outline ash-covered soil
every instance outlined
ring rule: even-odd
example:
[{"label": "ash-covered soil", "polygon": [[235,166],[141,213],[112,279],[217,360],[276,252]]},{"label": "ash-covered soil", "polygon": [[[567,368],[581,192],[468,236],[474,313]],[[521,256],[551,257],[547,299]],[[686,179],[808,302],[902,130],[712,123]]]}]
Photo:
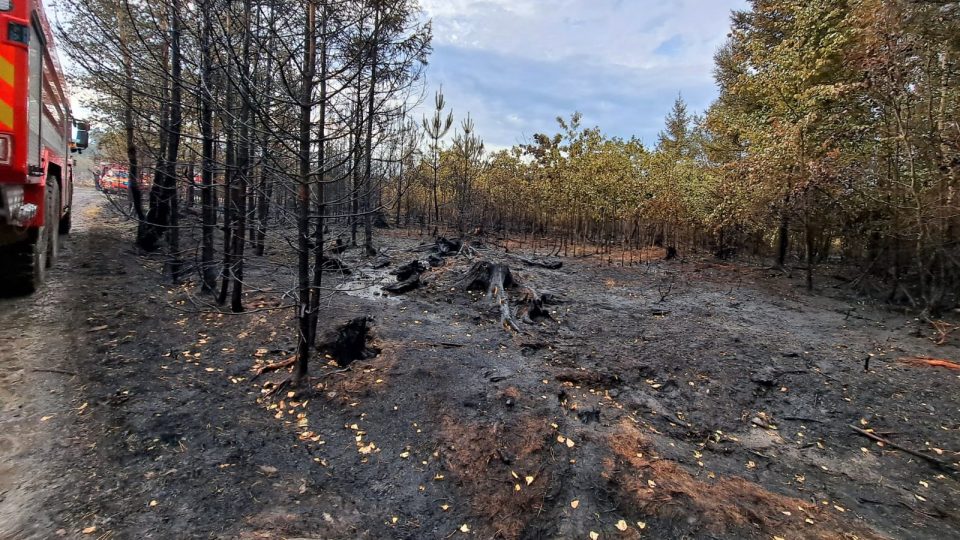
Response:
[{"label": "ash-covered soil", "polygon": [[[282,371],[254,378],[255,367],[291,357],[294,344],[290,291],[293,278],[278,250],[250,263],[246,314],[223,313],[190,282],[178,287],[163,283],[159,256],[144,257],[132,250],[132,226],[103,206],[103,214],[71,255],[73,273],[61,276],[73,289],[71,316],[53,324],[50,336],[67,333],[77,342],[61,355],[75,376],[62,381],[70,401],[50,436],[70,443],[42,446],[25,468],[42,461],[62,481],[25,510],[42,517],[20,537],[137,538],[440,538],[960,538],[956,465],[960,457],[960,372],[901,361],[902,357],[925,356],[958,360],[956,340],[937,346],[929,324],[880,306],[863,304],[827,280],[810,296],[796,279],[758,267],[683,259],[626,264],[600,257],[559,258],[564,266],[553,270],[523,263],[538,254],[516,247],[508,254],[491,239],[474,253],[444,257],[444,265],[423,272],[421,288],[390,296],[379,288],[396,280],[389,269],[428,256],[412,233],[387,232],[378,237],[383,256],[363,259],[357,249],[342,256],[352,275],[326,274],[322,333],[361,315],[373,317],[369,346],[380,353],[348,363],[332,357],[313,360],[311,389],[266,397],[263,392],[288,375]],[[481,292],[464,291],[461,280],[476,259],[507,263],[517,283],[554,296],[549,317],[508,332],[500,323],[500,307]],[[863,429],[941,462],[942,466],[864,437],[851,428]]]}]

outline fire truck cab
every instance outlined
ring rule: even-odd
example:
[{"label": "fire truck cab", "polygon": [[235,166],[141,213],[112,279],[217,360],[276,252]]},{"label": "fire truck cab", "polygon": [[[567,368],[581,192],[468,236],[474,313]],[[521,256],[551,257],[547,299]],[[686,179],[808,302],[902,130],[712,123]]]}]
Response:
[{"label": "fire truck cab", "polygon": [[0,0],[0,294],[24,294],[33,292],[43,281],[47,270],[57,258],[60,235],[68,233],[71,225],[73,167],[70,153],[86,148],[88,125],[72,119],[64,78],[50,28],[41,0]]}]

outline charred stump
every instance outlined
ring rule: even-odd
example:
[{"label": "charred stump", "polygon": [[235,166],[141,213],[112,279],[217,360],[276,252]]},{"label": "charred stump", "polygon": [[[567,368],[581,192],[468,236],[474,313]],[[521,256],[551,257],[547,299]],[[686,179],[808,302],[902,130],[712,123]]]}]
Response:
[{"label": "charred stump", "polygon": [[345,252],[348,248],[341,238],[337,238],[333,247],[329,248],[328,252],[329,251],[335,254],[341,254]]},{"label": "charred stump", "polygon": [[520,329],[512,314],[506,289],[517,286],[516,285],[509,267],[500,263],[491,263],[487,261],[478,261],[471,268],[461,282],[467,290],[485,290],[488,299],[494,299],[500,308],[501,324],[505,329],[519,332]]},{"label": "charred stump", "polygon": [[337,327],[323,336],[317,347],[318,351],[333,357],[341,367],[346,367],[356,360],[368,359],[377,356],[380,350],[370,344],[372,337],[370,333],[370,328],[373,318],[369,316],[362,316],[353,319]]},{"label": "charred stump", "polygon": [[546,319],[553,320],[549,312],[543,305],[552,303],[554,298],[548,293],[539,293],[535,290],[529,287],[523,287],[521,290],[520,305],[517,311],[517,316],[524,322],[528,324],[534,324],[540,320]]},{"label": "charred stump", "polygon": [[[501,263],[492,263],[488,261],[477,261],[460,281],[460,286],[469,291],[484,290],[488,299],[495,299],[500,309],[501,323],[506,330],[521,331],[515,319],[519,318],[523,323],[532,324],[545,319],[553,320],[545,306],[556,302],[552,294],[538,292],[532,287],[519,284],[508,266]],[[516,313],[511,309],[509,291],[516,291]]]}]

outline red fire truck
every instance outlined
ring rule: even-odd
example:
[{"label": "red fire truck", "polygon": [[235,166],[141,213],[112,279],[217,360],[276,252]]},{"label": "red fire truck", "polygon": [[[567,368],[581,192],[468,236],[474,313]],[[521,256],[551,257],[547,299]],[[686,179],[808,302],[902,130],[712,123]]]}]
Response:
[{"label": "red fire truck", "polygon": [[71,224],[72,172],[71,151],[79,151],[87,146],[88,126],[72,119],[63,76],[53,38],[41,0],[0,0],[0,293],[13,294],[31,293],[43,281],[46,271],[56,260],[59,246],[59,236],[68,232]]}]

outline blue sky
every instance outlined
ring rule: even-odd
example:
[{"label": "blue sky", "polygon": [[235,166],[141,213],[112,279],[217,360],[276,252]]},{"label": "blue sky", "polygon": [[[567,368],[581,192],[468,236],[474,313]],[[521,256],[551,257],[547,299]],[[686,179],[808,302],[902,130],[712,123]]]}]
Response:
[{"label": "blue sky", "polygon": [[432,106],[433,91],[441,85],[458,122],[469,112],[488,148],[495,149],[529,141],[535,132],[556,132],[555,117],[583,112],[585,125],[599,125],[605,133],[626,137],[635,135],[648,145],[654,144],[664,116],[679,92],[695,111],[703,111],[717,94],[712,75],[714,53],[727,37],[730,10],[746,7],[743,0],[460,0],[420,0],[428,17],[433,20],[434,50],[427,72],[427,107]]}]

